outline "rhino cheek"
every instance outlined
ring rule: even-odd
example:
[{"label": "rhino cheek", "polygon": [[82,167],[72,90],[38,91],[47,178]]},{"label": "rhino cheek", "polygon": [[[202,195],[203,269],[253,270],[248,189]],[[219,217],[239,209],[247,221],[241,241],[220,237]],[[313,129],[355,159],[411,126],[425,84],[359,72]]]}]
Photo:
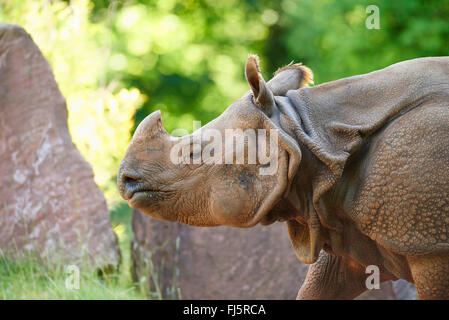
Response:
[{"label": "rhino cheek", "polygon": [[176,222],[177,220],[177,216],[169,213],[163,210],[155,210],[151,208],[139,208],[140,211],[151,217],[155,218],[159,220],[170,222]]},{"label": "rhino cheek", "polygon": [[214,191],[210,201],[211,213],[214,220],[218,222],[221,225],[225,225],[235,227],[240,227],[246,224],[251,219],[254,214],[254,205],[249,193],[245,192],[228,192],[223,193],[215,192]]}]

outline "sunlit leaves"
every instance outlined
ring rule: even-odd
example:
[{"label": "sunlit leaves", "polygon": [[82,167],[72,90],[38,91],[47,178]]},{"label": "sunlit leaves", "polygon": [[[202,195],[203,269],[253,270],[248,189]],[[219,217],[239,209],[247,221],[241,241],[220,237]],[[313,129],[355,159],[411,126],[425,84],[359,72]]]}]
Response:
[{"label": "sunlit leaves", "polygon": [[70,95],[67,100],[68,105],[71,107],[70,111],[76,114],[69,117],[69,127],[74,141],[80,151],[84,156],[93,166],[95,173],[95,180],[102,187],[106,197],[109,199],[118,199],[119,197],[115,183],[114,178],[118,169],[118,166],[129,143],[131,130],[134,124],[134,114],[137,106],[142,103],[142,95],[138,89],[129,90],[122,88],[118,93],[114,94],[109,90],[104,88],[93,91],[85,91]]},{"label": "sunlit leaves", "polygon": [[191,131],[191,124],[181,119],[197,119],[205,123],[218,115],[234,100],[248,90],[244,77],[243,68],[248,52],[262,54],[261,50],[263,42],[269,35],[269,26],[275,23],[278,19],[276,12],[267,8],[262,10],[244,1],[206,1],[125,1],[112,21],[113,45],[114,54],[111,58],[118,61],[108,70],[108,77],[126,83],[131,83],[141,89],[149,98],[137,115],[137,122],[149,113],[157,109],[162,109],[164,124],[168,131],[181,127]]},{"label": "sunlit leaves", "polygon": [[95,180],[105,193],[107,199],[113,200],[119,198],[115,182],[115,178],[119,163],[128,145],[134,123],[135,110],[144,102],[144,97],[138,89],[128,89],[106,77],[106,69],[119,70],[130,67],[125,56],[111,52],[112,35],[107,28],[107,21],[103,23],[92,23],[90,19],[92,3],[86,0],[74,0],[70,2],[46,0],[42,1],[13,1],[1,4],[0,19],[6,22],[20,24],[29,32],[51,65],[59,86],[67,101],[69,129],[74,142],[82,154],[92,166],[95,174]]},{"label": "sunlit leaves", "polygon": [[[356,3],[350,0],[325,0],[321,1],[311,0],[283,0],[281,6],[284,12],[280,17],[279,24],[284,27],[282,34],[283,40],[291,57],[304,62],[314,71],[316,83],[333,80],[343,77],[372,71],[400,61],[424,56],[441,55],[447,55],[449,51],[449,3],[445,1],[427,1],[423,2],[403,0],[381,0],[374,2],[367,0],[361,0]],[[380,29],[366,29],[365,20],[368,16],[366,12],[366,7],[372,4],[378,5],[380,16]]]}]

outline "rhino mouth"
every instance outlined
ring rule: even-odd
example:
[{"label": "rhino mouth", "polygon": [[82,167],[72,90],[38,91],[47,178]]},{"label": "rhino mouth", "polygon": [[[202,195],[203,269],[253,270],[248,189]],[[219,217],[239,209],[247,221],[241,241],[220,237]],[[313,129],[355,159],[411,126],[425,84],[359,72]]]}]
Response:
[{"label": "rhino mouth", "polygon": [[152,199],[155,192],[154,190],[136,190],[131,192],[127,195],[128,201],[128,203],[132,208],[136,209],[142,207],[142,205],[146,204],[151,199]]},{"label": "rhino mouth", "polygon": [[171,196],[172,192],[168,191],[161,190],[155,189],[137,189],[130,192],[127,196],[128,204],[134,209],[142,208],[147,207],[155,203],[160,201],[165,200]]},{"label": "rhino mouth", "polygon": [[119,191],[123,198],[128,201],[131,207],[138,208],[150,202],[164,198],[168,192],[158,187],[154,187],[154,183],[150,183],[144,179],[142,175],[139,172],[126,170],[128,171],[120,172],[118,181]]}]

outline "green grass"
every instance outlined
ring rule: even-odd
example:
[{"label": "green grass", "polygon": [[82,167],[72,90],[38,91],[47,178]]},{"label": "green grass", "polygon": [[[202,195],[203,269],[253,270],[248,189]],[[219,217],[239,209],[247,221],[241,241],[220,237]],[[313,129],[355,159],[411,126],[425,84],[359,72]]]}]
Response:
[{"label": "green grass", "polygon": [[0,299],[148,299],[144,288],[133,284],[130,271],[130,242],[132,237],[131,222],[131,212],[126,203],[117,206],[111,212],[111,224],[118,236],[122,257],[122,263],[118,272],[100,277],[97,272],[80,270],[80,286],[78,290],[66,288],[67,273],[63,266],[47,265],[35,258],[29,257],[16,260],[0,255]]}]

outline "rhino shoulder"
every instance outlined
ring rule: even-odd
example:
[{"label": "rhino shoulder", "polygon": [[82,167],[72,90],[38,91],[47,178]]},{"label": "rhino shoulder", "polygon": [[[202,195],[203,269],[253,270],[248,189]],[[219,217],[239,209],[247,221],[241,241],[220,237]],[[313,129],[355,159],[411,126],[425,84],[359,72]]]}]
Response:
[{"label": "rhino shoulder", "polygon": [[398,253],[410,255],[449,250],[449,101],[433,101],[412,110],[393,121],[374,137],[365,158],[364,168],[361,178],[361,184],[354,198],[354,205],[351,215],[364,233],[386,248]]}]

